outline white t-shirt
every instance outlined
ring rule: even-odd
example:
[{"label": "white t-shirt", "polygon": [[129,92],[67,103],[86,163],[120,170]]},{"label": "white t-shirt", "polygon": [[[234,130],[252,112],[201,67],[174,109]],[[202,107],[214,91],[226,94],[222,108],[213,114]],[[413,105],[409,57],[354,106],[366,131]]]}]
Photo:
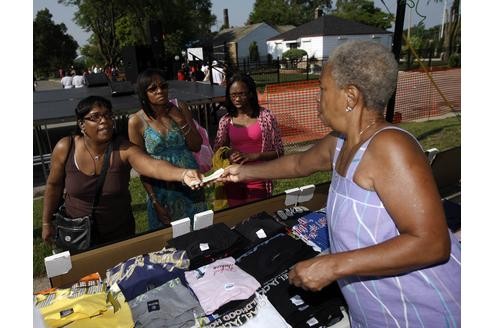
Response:
[{"label": "white t-shirt", "polygon": [[70,76],[65,76],[61,79],[61,83],[64,89],[68,89],[73,87],[72,82],[73,78]]},{"label": "white t-shirt", "polygon": [[76,88],[80,88],[84,86],[85,84],[85,78],[81,75],[75,75],[72,79],[72,85]]},{"label": "white t-shirt", "polygon": [[212,75],[213,83],[219,84],[220,86],[224,80],[224,72],[222,68],[218,66],[213,66],[212,71]]}]

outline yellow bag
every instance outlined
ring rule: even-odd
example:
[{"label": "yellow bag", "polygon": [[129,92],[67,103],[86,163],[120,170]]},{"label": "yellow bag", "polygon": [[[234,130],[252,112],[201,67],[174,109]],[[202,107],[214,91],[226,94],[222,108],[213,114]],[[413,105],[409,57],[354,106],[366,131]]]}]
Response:
[{"label": "yellow bag", "polygon": [[[215,198],[213,202],[213,207],[214,211],[220,210],[228,207],[227,195],[224,188],[223,183],[215,182],[214,192]],[[218,149],[213,155],[212,160],[213,171],[217,170],[221,168],[225,168],[231,164],[228,158],[224,158],[224,153],[230,150],[230,147],[223,146]]]}]

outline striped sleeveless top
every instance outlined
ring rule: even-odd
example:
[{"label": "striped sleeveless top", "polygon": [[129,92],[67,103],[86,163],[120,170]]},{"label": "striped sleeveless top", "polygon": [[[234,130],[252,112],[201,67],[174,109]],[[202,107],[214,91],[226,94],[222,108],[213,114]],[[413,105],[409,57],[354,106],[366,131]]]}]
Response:
[{"label": "striped sleeveless top", "polygon": [[[461,286],[460,279],[461,263],[460,244],[455,236],[451,233],[451,253],[448,262],[438,265],[395,276],[383,277],[365,277],[351,276],[337,280],[349,306],[349,311],[352,327],[374,327],[378,328],[393,327],[460,327],[460,314]],[[336,170],[336,162],[345,139],[338,138],[333,163],[332,181],[327,202],[327,216],[329,231],[331,253],[343,252],[375,245],[397,236],[399,232],[376,192],[365,190],[353,182],[353,176],[370,142],[377,133],[390,128],[408,132],[397,127],[389,126],[378,131],[359,148],[349,166],[345,176],[340,176]]]}]

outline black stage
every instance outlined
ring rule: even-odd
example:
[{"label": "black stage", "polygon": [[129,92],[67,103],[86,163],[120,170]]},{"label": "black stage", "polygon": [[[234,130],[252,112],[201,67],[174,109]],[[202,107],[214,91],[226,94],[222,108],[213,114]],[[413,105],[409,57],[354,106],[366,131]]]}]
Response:
[{"label": "black stage", "polygon": [[[136,112],[139,108],[138,98],[136,94],[116,96],[112,96],[112,88],[109,86],[87,88],[89,87],[66,89],[62,89],[33,92],[33,124],[37,126],[45,124],[71,121],[75,121],[75,114],[74,110],[78,102],[84,98],[91,95],[97,95],[105,97],[111,100],[115,114],[128,114]],[[177,98],[191,105],[205,104],[215,102],[223,102],[225,95],[225,87],[221,86],[195,82],[173,80],[169,82],[169,98]]]},{"label": "black stage", "polygon": [[[45,91],[37,91],[33,93],[33,136],[34,150],[33,157],[34,175],[40,178],[37,184],[44,183],[47,177],[49,165],[49,157],[53,146],[61,136],[67,135],[74,130],[74,126],[70,124],[56,124],[66,122],[75,122],[75,108],[79,101],[88,96],[95,95],[103,96],[111,101],[113,106],[113,112],[117,114],[116,123],[118,132],[127,133],[127,116],[137,111],[140,107],[137,94],[133,93],[135,86],[127,82],[119,85],[111,84],[107,86],[49,90]],[[216,104],[224,102],[225,98],[225,87],[217,85],[212,85],[205,83],[173,80],[169,82],[169,99],[176,98],[187,103],[197,121],[206,128],[211,135],[216,134],[216,129],[212,121],[216,116]],[[120,91],[120,94],[116,93],[116,89]]]}]

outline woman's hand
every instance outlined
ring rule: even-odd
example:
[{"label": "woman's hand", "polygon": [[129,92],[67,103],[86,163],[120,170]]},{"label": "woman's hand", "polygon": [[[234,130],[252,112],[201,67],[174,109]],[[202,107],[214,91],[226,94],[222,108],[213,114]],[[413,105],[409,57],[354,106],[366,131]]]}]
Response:
[{"label": "woman's hand", "polygon": [[155,201],[153,204],[153,206],[156,212],[158,218],[166,227],[170,226],[171,220],[171,215],[169,209],[167,205],[162,206],[159,202]]},{"label": "woman's hand", "polygon": [[247,153],[236,151],[232,151],[229,156],[229,159],[231,163],[240,164],[244,164],[244,163],[258,160],[259,156],[259,153]]},{"label": "woman's hand", "polygon": [[316,291],[320,291],[321,289],[335,281],[338,277],[336,276],[334,268],[336,264],[333,255],[327,255],[325,256],[320,256],[304,261],[298,262],[289,272],[289,283],[293,284],[294,286],[302,288],[305,290]]},{"label": "woman's hand", "polygon": [[203,178],[203,176],[199,171],[190,169],[186,169],[183,174],[182,178],[182,182],[193,190],[198,189],[203,186],[203,183],[201,182]]},{"label": "woman's hand", "polygon": [[244,177],[242,174],[241,169],[242,165],[234,164],[235,165],[231,165],[224,169],[224,173],[217,179],[214,181],[219,182],[238,182],[243,181]]},{"label": "woman's hand", "polygon": [[179,102],[178,105],[180,107],[172,106],[171,108],[168,113],[168,114],[172,119],[174,121],[181,127],[187,123],[187,120],[184,114],[183,114],[185,110],[188,110],[187,106],[184,102]]},{"label": "woman's hand", "polygon": [[48,245],[51,245],[53,242],[54,230],[54,226],[51,224],[47,224],[43,223],[42,228],[42,238],[44,242]]}]

